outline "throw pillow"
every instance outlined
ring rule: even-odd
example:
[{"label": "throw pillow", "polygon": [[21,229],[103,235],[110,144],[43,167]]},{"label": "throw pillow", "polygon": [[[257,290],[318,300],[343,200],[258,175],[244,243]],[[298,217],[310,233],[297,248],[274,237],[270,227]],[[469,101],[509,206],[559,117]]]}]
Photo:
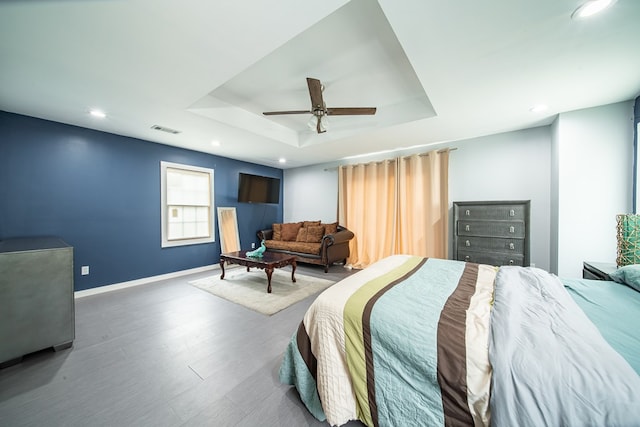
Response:
[{"label": "throw pillow", "polygon": [[634,289],[640,292],[640,265],[636,264],[632,264],[624,266],[618,268],[613,272],[609,274],[610,278],[615,281],[621,283],[625,284]]},{"label": "throw pillow", "polygon": [[333,234],[337,232],[338,222],[336,222],[334,223],[328,224],[324,224],[325,230],[325,234]]},{"label": "throw pillow", "polygon": [[307,233],[306,238],[306,242],[313,243],[317,243],[321,242],[325,231],[325,227],[321,225],[315,226],[310,226],[305,229]]},{"label": "throw pillow", "polygon": [[307,228],[302,227],[299,230],[295,240],[297,242],[306,242],[307,240]]},{"label": "throw pillow", "polygon": [[304,221],[302,227],[305,228],[309,226],[319,226],[321,223],[320,219],[319,221]]},{"label": "throw pillow", "polygon": [[298,232],[301,227],[302,223],[283,223],[282,226],[281,236],[283,241],[295,241],[297,237]]},{"label": "throw pillow", "polygon": [[282,236],[281,232],[282,228],[282,224],[280,223],[275,223],[272,225],[273,233],[273,237],[272,235],[273,240],[282,240]]}]

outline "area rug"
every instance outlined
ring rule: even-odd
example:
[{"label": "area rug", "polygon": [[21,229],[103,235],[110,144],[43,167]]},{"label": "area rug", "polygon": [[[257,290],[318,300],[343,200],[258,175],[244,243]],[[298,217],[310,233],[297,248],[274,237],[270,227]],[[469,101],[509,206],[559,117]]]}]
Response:
[{"label": "area rug", "polygon": [[273,271],[271,283],[273,292],[267,294],[267,277],[264,270],[253,269],[248,273],[245,268],[233,268],[225,271],[225,279],[220,281],[220,274],[213,276],[189,282],[189,284],[212,294],[266,315],[272,315],[304,299],[329,287],[336,282],[295,273],[296,283],[291,282],[291,272],[289,268],[282,270],[277,268]]}]

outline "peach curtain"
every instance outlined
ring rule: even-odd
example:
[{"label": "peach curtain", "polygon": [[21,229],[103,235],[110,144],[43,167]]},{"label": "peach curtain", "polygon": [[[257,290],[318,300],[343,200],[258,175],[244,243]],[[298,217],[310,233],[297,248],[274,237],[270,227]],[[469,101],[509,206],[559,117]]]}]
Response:
[{"label": "peach curtain", "polygon": [[339,171],[339,187],[338,216],[340,224],[354,232],[355,238],[351,240],[349,264],[356,268],[363,268],[378,260],[390,255],[403,253],[442,258],[447,258],[448,226],[448,160],[449,150],[442,150],[375,163],[340,166]]},{"label": "peach curtain", "polygon": [[338,215],[339,223],[355,233],[355,238],[350,241],[350,257],[348,261],[354,267],[361,268],[394,253],[397,187],[396,183],[397,169],[397,161],[385,161],[376,163],[341,166],[339,170],[339,190]]}]

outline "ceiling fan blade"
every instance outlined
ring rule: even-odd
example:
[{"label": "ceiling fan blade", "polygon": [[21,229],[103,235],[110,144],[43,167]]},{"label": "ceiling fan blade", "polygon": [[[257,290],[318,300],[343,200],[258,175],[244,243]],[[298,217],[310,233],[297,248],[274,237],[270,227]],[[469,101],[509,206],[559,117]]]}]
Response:
[{"label": "ceiling fan blade", "polygon": [[332,115],[374,115],[377,109],[374,107],[355,107],[333,108],[327,108],[323,99],[323,87],[319,79],[312,78],[307,78],[307,82],[311,103],[311,110],[301,110],[273,111],[263,112],[264,116],[276,115],[313,114],[312,120],[309,121],[308,126],[314,128],[313,119],[315,119],[315,129],[318,134],[326,132],[328,128],[327,116]]},{"label": "ceiling fan blade", "polygon": [[322,109],[324,111],[325,107],[322,95],[322,86],[320,80],[312,78],[307,78],[307,82],[312,106],[312,110]]},{"label": "ceiling fan blade", "polygon": [[376,107],[355,107],[351,108],[350,106],[345,108],[327,108],[327,115],[375,115],[376,111]]},{"label": "ceiling fan blade", "polygon": [[263,115],[277,115],[296,114],[308,114],[312,113],[312,111],[306,110],[293,110],[289,111],[277,111],[263,112]]}]

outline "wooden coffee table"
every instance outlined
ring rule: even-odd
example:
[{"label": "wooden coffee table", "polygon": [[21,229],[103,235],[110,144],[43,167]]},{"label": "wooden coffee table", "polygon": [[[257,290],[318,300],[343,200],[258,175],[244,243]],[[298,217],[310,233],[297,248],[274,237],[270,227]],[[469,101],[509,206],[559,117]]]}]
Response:
[{"label": "wooden coffee table", "polygon": [[220,265],[222,273],[220,279],[223,280],[225,275],[224,263],[241,265],[247,267],[247,272],[252,267],[254,267],[265,270],[267,277],[267,292],[271,294],[271,278],[274,269],[283,267],[289,265],[293,266],[291,276],[292,282],[297,282],[294,275],[296,268],[296,263],[295,256],[286,254],[266,251],[262,257],[246,257],[246,251],[237,251],[235,252],[224,253],[220,255]]}]

